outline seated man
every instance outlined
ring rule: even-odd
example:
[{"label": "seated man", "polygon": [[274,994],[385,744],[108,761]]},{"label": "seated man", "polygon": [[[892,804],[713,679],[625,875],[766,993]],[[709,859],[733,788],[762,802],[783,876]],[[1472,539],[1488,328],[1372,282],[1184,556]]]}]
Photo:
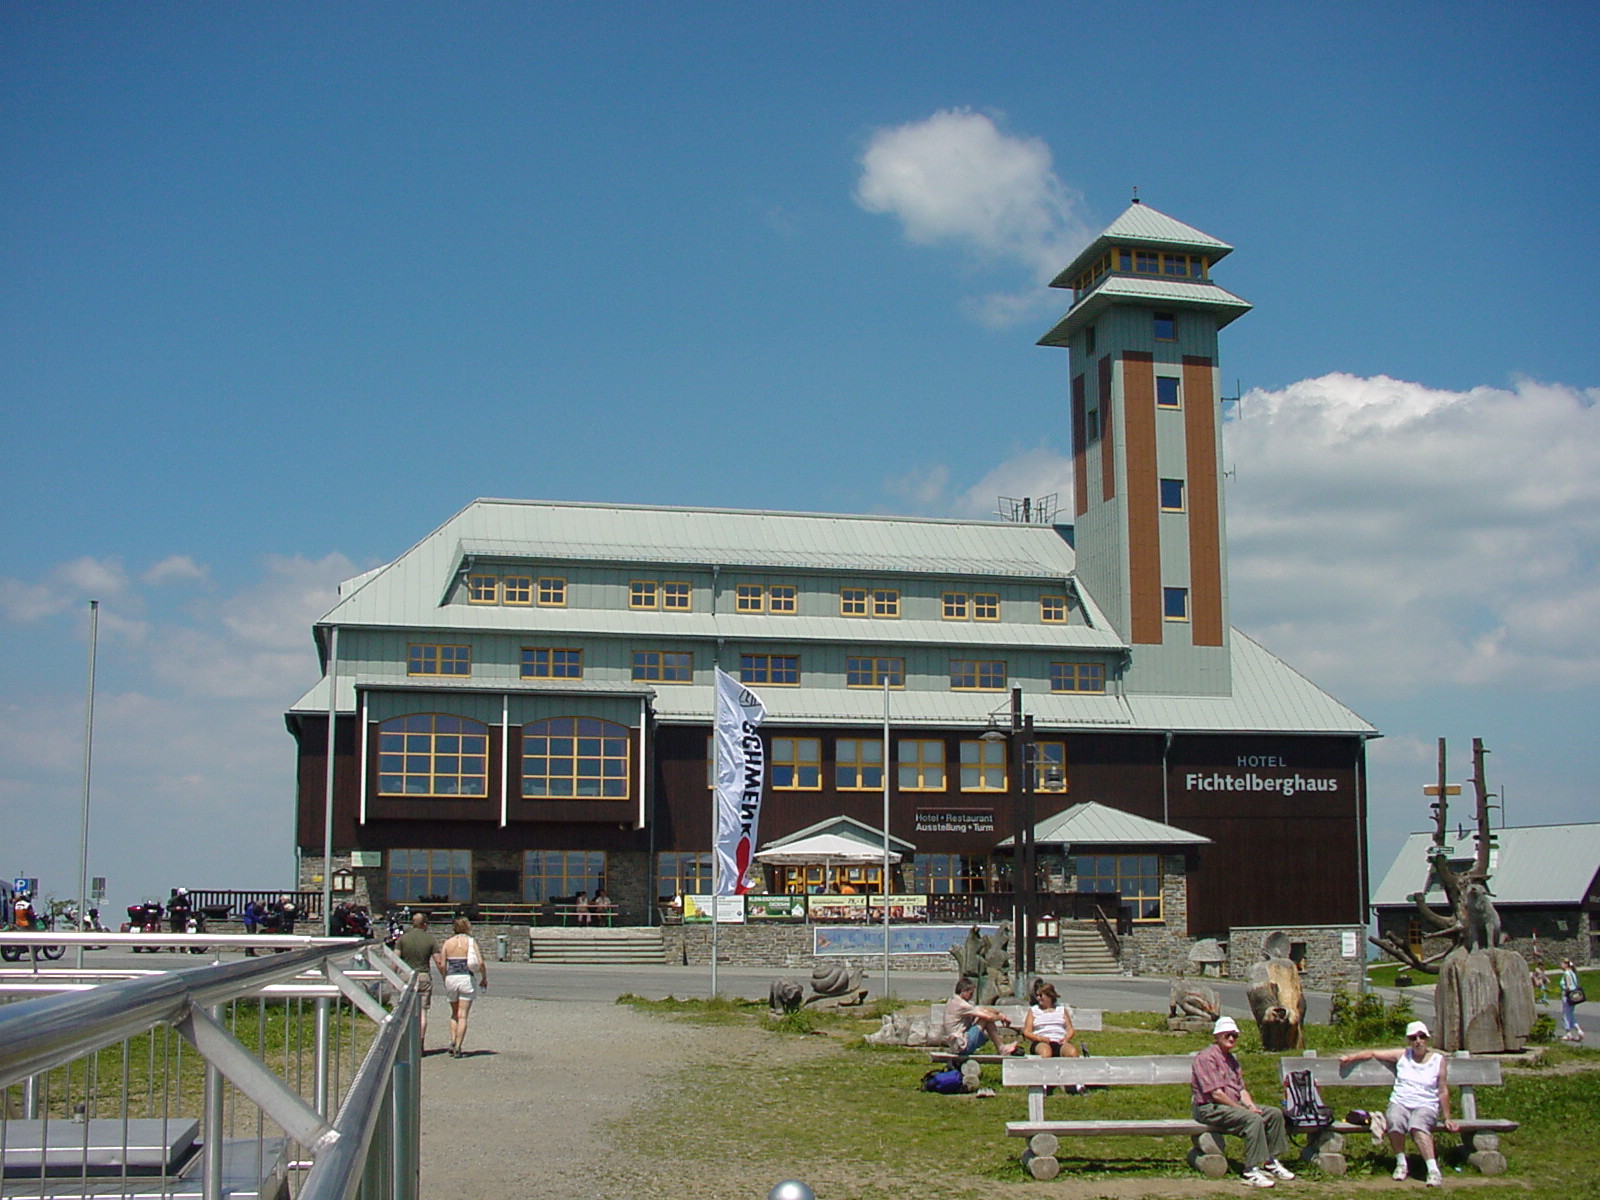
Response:
[{"label": "seated man", "polygon": [[998,1037],[998,1026],[1008,1024],[1003,1014],[995,1009],[972,1003],[977,986],[972,979],[964,977],[958,981],[953,995],[947,1003],[942,1030],[943,1038],[955,1054],[974,1054],[986,1039],[993,1044],[997,1053],[1010,1054],[1016,1051],[1016,1045],[1002,1045]]},{"label": "seated man", "polygon": [[1195,1056],[1191,1077],[1194,1120],[1216,1131],[1245,1138],[1244,1182],[1253,1187],[1271,1188],[1275,1179],[1291,1180],[1296,1177],[1277,1160],[1288,1148],[1283,1109],[1273,1106],[1263,1109],[1257,1106],[1244,1086],[1240,1064],[1233,1052],[1239,1036],[1239,1028],[1233,1019],[1223,1015],[1213,1025],[1213,1044]]}]

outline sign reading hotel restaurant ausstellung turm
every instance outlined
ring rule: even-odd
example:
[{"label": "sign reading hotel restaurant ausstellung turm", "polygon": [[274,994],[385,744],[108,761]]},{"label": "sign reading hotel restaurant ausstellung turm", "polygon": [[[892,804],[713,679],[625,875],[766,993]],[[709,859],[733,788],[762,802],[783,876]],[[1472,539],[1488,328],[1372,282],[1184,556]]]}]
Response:
[{"label": "sign reading hotel restaurant ausstellung turm", "polygon": [[916,833],[993,833],[995,829],[995,818],[993,809],[919,809],[914,812],[914,828]]}]

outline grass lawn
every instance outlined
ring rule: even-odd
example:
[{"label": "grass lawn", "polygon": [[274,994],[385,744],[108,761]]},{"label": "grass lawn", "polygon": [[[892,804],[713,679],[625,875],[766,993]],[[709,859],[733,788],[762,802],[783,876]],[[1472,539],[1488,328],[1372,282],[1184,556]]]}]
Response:
[{"label": "grass lawn", "polygon": [[[908,1196],[987,1197],[999,1194],[1058,1194],[1071,1181],[1150,1179],[1153,1190],[1167,1180],[1200,1181],[1184,1160],[1187,1138],[1063,1138],[1061,1178],[1049,1184],[1032,1181],[1019,1166],[1023,1140],[1004,1136],[1005,1122],[1026,1117],[1026,1092],[999,1087],[999,1068],[986,1065],[983,1080],[1001,1093],[992,1099],[922,1093],[916,1085],[929,1066],[925,1051],[868,1046],[861,1037],[879,1026],[875,1010],[849,1015],[806,1013],[780,1031],[765,1014],[765,1003],[643,1001],[622,999],[670,1020],[719,1023],[767,1030],[752,1058],[704,1066],[628,1130],[668,1174],[692,1181],[752,1177],[753,1164],[777,1164],[815,1187],[820,1200],[886,1200]],[[1509,1162],[1507,1175],[1484,1181],[1468,1166],[1459,1175],[1447,1166],[1449,1180],[1553,1200],[1600,1194],[1600,1121],[1600,1071],[1600,1052],[1553,1044],[1535,1072],[1507,1076],[1505,1086],[1479,1091],[1479,1112],[1519,1120],[1523,1127],[1501,1143]],[[1189,1111],[1186,1086],[1117,1088],[1048,1100],[1054,1118],[1150,1117]],[[1210,1041],[1202,1035],[1169,1033],[1156,1013],[1107,1013],[1105,1032],[1085,1035],[1096,1056],[1191,1053]],[[1241,1049],[1248,1083],[1258,1100],[1279,1099],[1275,1055],[1260,1052],[1254,1029],[1247,1026]],[[1364,1139],[1348,1140],[1349,1180],[1386,1180],[1394,1160]],[[1383,1107],[1388,1089],[1338,1089],[1326,1097],[1339,1109]],[[1306,1167],[1296,1188],[1328,1193],[1350,1185]],[[1308,1027],[1308,1043],[1325,1054],[1338,1053],[1337,1030]],[[1236,1175],[1200,1191],[1242,1195]],[[684,1195],[715,1194],[687,1182]],[[1456,1137],[1441,1133],[1441,1147],[1454,1147]],[[1229,1141],[1236,1168],[1241,1144]]]}]

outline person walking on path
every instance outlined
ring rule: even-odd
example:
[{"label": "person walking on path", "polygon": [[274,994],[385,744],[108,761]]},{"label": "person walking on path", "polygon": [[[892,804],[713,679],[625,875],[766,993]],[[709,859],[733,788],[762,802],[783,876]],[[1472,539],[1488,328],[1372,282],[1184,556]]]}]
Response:
[{"label": "person walking on path", "polygon": [[[450,1031],[451,1035],[450,1055],[456,1059],[462,1056],[471,1005],[479,988],[487,990],[487,965],[471,933],[471,922],[463,917],[458,917],[453,924],[454,934],[441,945],[433,960],[443,978],[445,994],[451,1005]],[[479,979],[475,987],[473,977],[475,973]]]},{"label": "person walking on path", "polygon": [[432,973],[434,960],[439,954],[438,942],[429,929],[427,915],[419,911],[412,915],[412,928],[402,935],[396,946],[397,955],[418,975],[419,1039],[425,1052],[428,1016],[433,993]]},{"label": "person walking on path", "polygon": [[1580,982],[1572,959],[1565,957],[1562,961],[1562,973],[1560,979],[1560,988],[1562,1003],[1562,1039],[1578,1042],[1584,1041],[1584,1032],[1576,1020],[1575,1011],[1576,1000],[1574,995],[1580,993]]},{"label": "person walking on path", "polygon": [[1404,1149],[1405,1138],[1408,1131],[1425,1162],[1428,1187],[1442,1187],[1442,1176],[1437,1160],[1433,1131],[1440,1120],[1452,1132],[1458,1131],[1460,1125],[1451,1118],[1446,1055],[1430,1049],[1428,1027],[1421,1021],[1412,1021],[1406,1028],[1407,1047],[1399,1049],[1364,1050],[1341,1056],[1341,1064],[1372,1060],[1393,1064],[1396,1070],[1396,1078],[1385,1115],[1385,1125],[1388,1139],[1397,1159],[1393,1179],[1403,1182],[1408,1176],[1408,1165]]},{"label": "person walking on path", "polygon": [[1234,1053],[1239,1036],[1238,1026],[1231,1017],[1219,1017],[1213,1027],[1213,1044],[1195,1056],[1191,1074],[1193,1119],[1217,1132],[1239,1136],[1245,1139],[1243,1182],[1252,1187],[1265,1188],[1275,1187],[1275,1180],[1292,1180],[1296,1177],[1278,1159],[1289,1150],[1283,1109],[1275,1106],[1259,1108],[1243,1084],[1242,1069]]}]

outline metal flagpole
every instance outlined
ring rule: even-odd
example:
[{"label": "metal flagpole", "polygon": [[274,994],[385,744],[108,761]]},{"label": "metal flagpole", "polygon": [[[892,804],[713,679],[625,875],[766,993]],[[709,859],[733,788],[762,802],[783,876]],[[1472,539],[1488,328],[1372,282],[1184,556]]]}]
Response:
[{"label": "metal flagpole", "polygon": [[[78,932],[85,931],[89,908],[87,893],[88,876],[87,867],[90,809],[90,793],[96,668],[98,600],[90,600],[89,604],[90,616],[88,668],[83,770],[80,844],[80,872],[78,894]],[[83,970],[85,947],[80,944],[76,950],[76,968]]]},{"label": "metal flagpole", "polygon": [[722,864],[718,846],[720,805],[721,766],[723,750],[719,727],[720,713],[720,690],[714,673],[713,697],[713,783],[711,813],[711,855],[713,863],[713,887],[711,899],[711,918],[713,927],[711,942],[710,997],[716,999],[718,987],[718,954],[719,932],[718,909],[721,892]]},{"label": "metal flagpole", "polygon": [[890,744],[890,679],[886,671],[883,682],[884,702],[883,743],[881,756],[883,793],[883,871],[881,883],[884,947],[883,971],[884,975],[882,997],[886,1000],[890,994],[890,923],[889,904],[890,860],[890,767],[891,763]]},{"label": "metal flagpole", "polygon": [[334,789],[335,773],[335,743],[337,708],[338,626],[334,625],[331,629],[328,671],[329,696],[327,718],[323,876],[323,931],[325,935],[331,934],[332,902],[332,866]]}]

